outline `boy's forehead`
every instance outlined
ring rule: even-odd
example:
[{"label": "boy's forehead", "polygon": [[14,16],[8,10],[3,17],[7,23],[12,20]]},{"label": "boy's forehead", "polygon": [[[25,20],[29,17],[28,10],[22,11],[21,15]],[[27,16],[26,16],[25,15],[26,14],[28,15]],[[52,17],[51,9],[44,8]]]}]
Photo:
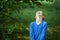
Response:
[{"label": "boy's forehead", "polygon": [[43,15],[43,12],[42,11],[38,11],[37,10],[36,15]]}]

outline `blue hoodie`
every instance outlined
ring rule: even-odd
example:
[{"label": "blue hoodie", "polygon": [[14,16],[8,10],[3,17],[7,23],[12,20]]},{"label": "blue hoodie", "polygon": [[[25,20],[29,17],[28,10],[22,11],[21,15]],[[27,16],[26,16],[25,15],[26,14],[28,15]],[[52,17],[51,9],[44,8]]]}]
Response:
[{"label": "blue hoodie", "polygon": [[30,32],[30,40],[45,40],[46,39],[47,27],[47,22],[43,21],[38,25],[37,26],[36,21],[32,22],[30,24],[30,30],[29,28]]}]

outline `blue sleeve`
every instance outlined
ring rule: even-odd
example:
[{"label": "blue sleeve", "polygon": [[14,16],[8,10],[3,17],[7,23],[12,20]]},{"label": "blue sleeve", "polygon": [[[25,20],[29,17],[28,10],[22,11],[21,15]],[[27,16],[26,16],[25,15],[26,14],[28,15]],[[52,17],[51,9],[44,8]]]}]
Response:
[{"label": "blue sleeve", "polygon": [[34,40],[34,36],[33,27],[33,23],[31,23],[30,26],[30,40]]},{"label": "blue sleeve", "polygon": [[42,30],[41,36],[41,40],[45,40],[47,32],[47,26],[48,26],[46,22],[43,26],[44,26]]}]

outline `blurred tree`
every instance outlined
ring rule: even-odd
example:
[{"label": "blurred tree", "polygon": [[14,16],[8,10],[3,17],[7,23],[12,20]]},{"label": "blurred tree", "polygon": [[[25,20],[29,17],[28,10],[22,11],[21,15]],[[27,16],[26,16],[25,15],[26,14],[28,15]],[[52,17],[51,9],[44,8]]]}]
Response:
[{"label": "blurred tree", "polygon": [[[19,12],[17,11],[20,10],[20,6],[21,8],[20,4],[21,3],[13,0],[12,0],[0,0],[0,30],[1,40],[5,40],[5,39],[7,35],[5,34],[9,32],[6,30],[10,28],[6,25],[11,24],[13,24],[17,21],[21,22],[19,21],[21,20],[15,17],[11,16],[13,12],[17,12],[15,11]],[[7,31],[7,32],[6,33],[6,31]]]},{"label": "blurred tree", "polygon": [[36,0],[32,0],[33,4],[37,4],[35,5],[40,6],[42,5],[40,1]]},{"label": "blurred tree", "polygon": [[56,10],[60,10],[60,0],[55,0],[54,4],[53,5]]}]

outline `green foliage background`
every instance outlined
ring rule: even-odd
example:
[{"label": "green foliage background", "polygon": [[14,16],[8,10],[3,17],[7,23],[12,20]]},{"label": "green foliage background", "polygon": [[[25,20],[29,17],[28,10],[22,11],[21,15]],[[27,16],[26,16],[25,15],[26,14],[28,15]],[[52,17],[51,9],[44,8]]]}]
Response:
[{"label": "green foliage background", "polygon": [[29,40],[29,26],[30,22],[34,21],[35,19],[35,15],[36,11],[42,10],[44,13],[45,18],[44,16],[45,19],[44,20],[48,22],[48,32],[46,38],[46,40],[60,40],[60,7],[59,3],[60,5],[60,0],[0,0],[0,40]]}]

